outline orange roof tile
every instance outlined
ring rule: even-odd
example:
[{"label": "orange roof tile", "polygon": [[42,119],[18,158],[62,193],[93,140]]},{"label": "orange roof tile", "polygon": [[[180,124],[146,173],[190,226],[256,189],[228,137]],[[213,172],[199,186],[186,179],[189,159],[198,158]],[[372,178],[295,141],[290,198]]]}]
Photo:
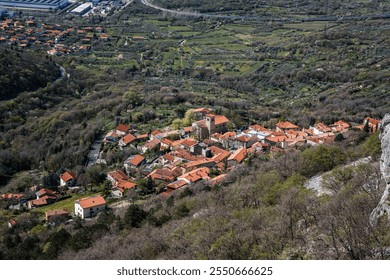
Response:
[{"label": "orange roof tile", "polygon": [[139,139],[143,139],[148,138],[148,134],[140,134],[142,135],[139,135],[138,134],[137,139],[141,140]]},{"label": "orange roof tile", "polygon": [[191,161],[183,164],[182,167],[188,170],[188,169],[192,168],[206,164],[208,164],[212,162],[216,162],[213,159],[205,158],[194,161]]},{"label": "orange roof tile", "polygon": [[211,179],[210,182],[212,186],[219,184],[225,179],[228,174],[223,174],[219,175]]},{"label": "orange roof tile", "polygon": [[105,205],[106,203],[106,202],[102,196],[98,196],[94,197],[89,197],[80,199],[75,202],[81,205],[80,206],[84,209],[98,206]]},{"label": "orange roof tile", "polygon": [[219,116],[215,116],[215,125],[219,125],[221,124],[228,123],[229,121],[229,119],[222,115],[217,115]]},{"label": "orange roof tile", "polygon": [[185,181],[183,180],[179,180],[174,182],[173,182],[167,185],[167,188],[176,190],[177,189],[181,188],[189,184]]},{"label": "orange roof tile", "polygon": [[211,111],[211,109],[205,108],[197,108],[192,110],[194,111],[192,112],[197,113],[210,113]]},{"label": "orange roof tile", "polygon": [[117,184],[117,187],[124,189],[129,189],[133,188],[137,186],[137,184],[135,184],[135,183],[124,180],[119,180]]},{"label": "orange roof tile", "polygon": [[43,188],[42,189],[36,192],[36,195],[39,197],[47,196],[47,195],[51,196],[55,196],[55,192],[49,189]]},{"label": "orange roof tile", "polygon": [[206,167],[202,167],[197,169],[196,169],[186,173],[178,177],[178,179],[184,179],[192,183],[196,182],[200,180],[208,180],[211,178],[207,175],[209,175],[210,169]]},{"label": "orange roof tile", "polygon": [[172,145],[173,141],[167,138],[163,138],[162,140],[161,138],[161,143],[165,145],[169,145],[168,146]]},{"label": "orange roof tile", "polygon": [[238,149],[231,155],[230,156],[228,159],[228,161],[231,160],[233,160],[239,163],[241,163],[245,158],[247,154],[247,150],[245,148],[242,148]]},{"label": "orange roof tile", "polygon": [[142,161],[146,160],[144,159],[146,158],[141,155],[138,154],[136,155],[129,161],[131,164],[135,166],[139,166],[142,162]]},{"label": "orange roof tile", "polygon": [[280,122],[275,125],[281,129],[298,129],[299,127],[292,123],[287,121],[283,122]]},{"label": "orange roof tile", "polygon": [[379,119],[375,119],[373,118],[367,117],[365,120],[369,122],[369,124],[374,125],[378,125],[380,124],[380,120]]},{"label": "orange roof tile", "polygon": [[174,190],[169,188],[164,192],[163,191],[160,195],[164,198],[167,198],[171,195]]},{"label": "orange roof tile", "polygon": [[116,138],[120,136],[115,132],[117,131],[111,131],[107,133],[105,137],[106,138],[111,137]]},{"label": "orange roof tile", "polygon": [[135,136],[131,134],[129,134],[125,135],[125,136],[121,138],[121,141],[126,145],[134,141],[135,139],[136,141],[136,137]]},{"label": "orange roof tile", "polygon": [[282,142],[286,140],[288,138],[284,135],[282,136],[269,136],[265,139],[268,141],[276,143]]},{"label": "orange roof tile", "polygon": [[65,182],[67,182],[76,178],[76,175],[74,173],[66,171],[65,173],[64,171],[64,173],[60,175],[60,179],[61,179]]},{"label": "orange roof tile", "polygon": [[348,123],[342,120],[340,120],[336,122],[332,125],[335,126],[339,126],[344,128],[345,129],[349,128],[350,126]]},{"label": "orange roof tile", "polygon": [[112,171],[108,173],[108,176],[112,177],[115,181],[123,180],[127,180],[128,178],[128,177],[123,171],[119,170],[114,170],[116,171]]},{"label": "orange roof tile", "polygon": [[187,127],[184,127],[183,129],[185,133],[189,133],[193,131],[193,127],[191,126]]},{"label": "orange roof tile", "polygon": [[333,130],[330,127],[322,123],[316,123],[314,127],[321,132],[326,133],[326,132],[330,132]]},{"label": "orange roof tile", "polygon": [[156,147],[160,144],[160,140],[156,138],[153,139],[144,144],[143,146],[148,149],[152,149]]},{"label": "orange roof tile", "polygon": [[160,130],[153,130],[155,131],[151,132],[151,135],[155,136],[162,133]]},{"label": "orange roof tile", "polygon": [[119,124],[116,128],[116,130],[123,132],[127,132],[129,130],[129,126],[123,124]]},{"label": "orange roof tile", "polygon": [[164,158],[166,160],[173,162],[174,161],[174,157],[170,154],[166,154],[161,157]]},{"label": "orange roof tile", "polygon": [[70,213],[65,209],[58,209],[54,210],[47,210],[46,213],[46,217],[61,215],[67,215]]},{"label": "orange roof tile", "polygon": [[249,126],[249,129],[252,129],[256,131],[261,132],[271,133],[272,131],[260,125],[256,124]]}]

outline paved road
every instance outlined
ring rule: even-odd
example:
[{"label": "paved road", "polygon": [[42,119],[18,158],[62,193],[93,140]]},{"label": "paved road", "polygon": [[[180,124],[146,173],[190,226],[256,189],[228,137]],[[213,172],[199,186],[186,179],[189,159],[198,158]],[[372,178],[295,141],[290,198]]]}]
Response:
[{"label": "paved road", "polygon": [[297,21],[301,22],[308,21],[360,21],[378,19],[390,19],[390,14],[381,14],[358,16],[346,16],[342,17],[336,16],[332,16],[310,17],[301,19],[290,17],[291,18],[271,17],[249,16],[220,15],[199,13],[195,12],[183,11],[168,9],[158,6],[150,2],[150,0],[140,0],[142,4],[143,4],[149,7],[160,11],[169,13],[174,15],[192,17],[199,17],[221,19],[243,20],[260,21],[267,21],[295,22]]},{"label": "paved road", "polygon": [[92,145],[91,147],[88,155],[86,167],[90,167],[91,165],[95,164],[98,159],[100,151],[100,147],[103,140],[103,137],[101,137],[95,141]]}]

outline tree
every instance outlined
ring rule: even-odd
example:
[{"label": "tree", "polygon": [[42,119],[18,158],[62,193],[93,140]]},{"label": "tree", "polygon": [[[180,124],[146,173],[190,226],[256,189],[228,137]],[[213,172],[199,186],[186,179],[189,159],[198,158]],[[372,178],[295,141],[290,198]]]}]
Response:
[{"label": "tree", "polygon": [[127,210],[126,212],[123,220],[125,227],[130,228],[136,228],[140,227],[142,223],[146,218],[148,214],[148,213],[135,204],[131,204]]},{"label": "tree", "polygon": [[143,178],[137,181],[137,191],[139,195],[144,196],[142,195],[147,195],[155,192],[156,185],[155,184],[153,180],[149,177],[147,178]]},{"label": "tree", "polygon": [[304,151],[300,154],[299,165],[300,172],[301,174],[309,177],[321,172],[329,171],[330,170],[338,165],[342,164],[346,159],[346,153],[339,148],[334,146],[320,145],[314,148],[309,148]]}]

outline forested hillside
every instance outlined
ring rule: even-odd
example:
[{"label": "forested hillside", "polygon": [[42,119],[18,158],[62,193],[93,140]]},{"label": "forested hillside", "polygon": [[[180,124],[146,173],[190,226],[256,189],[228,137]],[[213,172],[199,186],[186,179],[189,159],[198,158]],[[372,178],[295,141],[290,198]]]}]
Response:
[{"label": "forested hillside", "polygon": [[207,0],[187,0],[183,1],[179,0],[153,0],[152,3],[171,9],[184,9],[208,13],[230,14],[239,15],[262,15],[275,16],[275,14],[284,16],[303,15],[353,15],[358,15],[370,13],[376,14],[389,12],[390,6],[387,0],[368,1],[360,0],[341,1],[321,0],[316,1],[294,0],[287,1],[283,0],[270,1],[248,0],[242,0],[238,1],[232,0],[215,1],[211,2]]},{"label": "forested hillside", "polygon": [[48,82],[51,82],[60,77],[60,70],[53,62],[41,55],[16,51],[9,49],[0,48],[0,100],[9,99],[14,97],[19,93],[25,91],[33,91],[38,89],[38,88],[46,86]]}]

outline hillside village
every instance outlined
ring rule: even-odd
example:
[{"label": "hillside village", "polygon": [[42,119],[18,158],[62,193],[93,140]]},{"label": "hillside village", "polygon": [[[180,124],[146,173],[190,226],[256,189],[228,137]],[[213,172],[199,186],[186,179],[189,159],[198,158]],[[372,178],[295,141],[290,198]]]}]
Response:
[{"label": "hillside village", "polygon": [[[123,198],[128,190],[138,190],[138,183],[141,179],[151,193],[156,193],[163,198],[167,198],[175,191],[183,191],[190,185],[201,182],[211,187],[221,184],[231,171],[251,157],[281,153],[306,145],[314,146],[322,144],[329,144],[344,139],[343,134],[352,128],[362,130],[372,133],[378,131],[380,120],[371,118],[365,118],[362,124],[353,127],[347,122],[340,120],[330,125],[318,123],[308,128],[302,128],[288,121],[282,121],[277,123],[274,129],[264,127],[258,124],[251,125],[245,130],[229,130],[229,119],[222,115],[215,115],[210,108],[196,108],[187,112],[193,120],[192,125],[178,129],[165,128],[161,130],[157,129],[149,133],[140,133],[129,125],[119,124],[105,135],[99,154],[94,164],[104,164],[104,149],[108,146],[113,147],[117,146],[123,152],[130,149],[136,152],[123,162],[123,167],[109,171],[105,176],[110,185],[110,189],[104,196],[118,199]],[[18,209],[26,208],[31,209],[49,205],[70,198],[74,192],[82,192],[84,188],[77,183],[77,175],[70,171],[64,171],[59,178],[60,185],[57,190],[33,186],[24,193],[5,193],[0,196],[0,204],[1,208]],[[83,218],[89,218],[106,209],[106,202],[102,195],[90,197],[86,197],[76,200],[74,214]],[[52,222],[64,221],[71,213],[65,209],[46,210],[46,222]],[[11,220],[9,226],[17,222]]]},{"label": "hillside village", "polygon": [[44,50],[50,55],[57,56],[61,56],[73,53],[81,53],[89,51],[92,45],[109,41],[112,37],[107,34],[103,28],[99,26],[95,27],[90,26],[80,27],[69,27],[59,24],[52,25],[43,23],[38,20],[28,19],[19,20],[12,18],[8,18],[0,21],[0,44],[11,45],[23,49],[30,48]]}]

